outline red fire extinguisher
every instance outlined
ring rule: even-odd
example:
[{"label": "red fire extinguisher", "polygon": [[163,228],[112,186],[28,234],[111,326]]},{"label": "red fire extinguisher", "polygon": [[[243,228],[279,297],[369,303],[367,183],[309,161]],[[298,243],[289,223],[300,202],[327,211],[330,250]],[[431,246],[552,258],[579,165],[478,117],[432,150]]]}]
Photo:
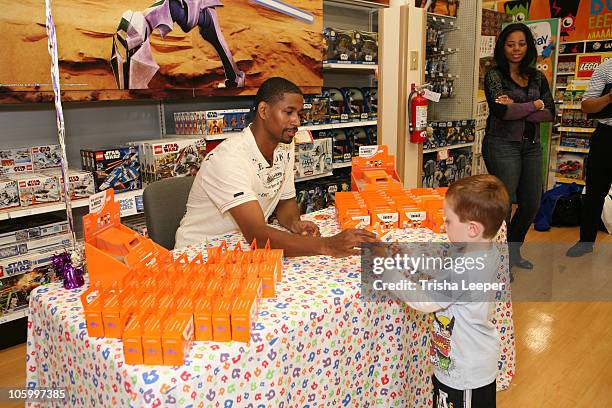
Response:
[{"label": "red fire extinguisher", "polygon": [[410,143],[424,143],[427,139],[427,108],[428,104],[427,100],[423,95],[423,91],[417,91],[415,84],[411,84],[411,92],[408,99],[408,109],[410,113],[409,117],[409,121]]}]

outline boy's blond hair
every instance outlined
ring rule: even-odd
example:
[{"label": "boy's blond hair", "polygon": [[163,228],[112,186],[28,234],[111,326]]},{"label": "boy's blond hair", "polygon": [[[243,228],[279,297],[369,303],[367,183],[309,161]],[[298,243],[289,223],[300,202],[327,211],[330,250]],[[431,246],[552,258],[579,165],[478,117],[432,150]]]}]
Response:
[{"label": "boy's blond hair", "polygon": [[451,184],[447,192],[446,197],[447,202],[462,222],[474,221],[484,225],[483,237],[486,239],[493,239],[496,235],[504,220],[508,214],[510,207],[509,196],[506,188],[502,182],[496,177],[491,175],[477,175],[461,179]]}]

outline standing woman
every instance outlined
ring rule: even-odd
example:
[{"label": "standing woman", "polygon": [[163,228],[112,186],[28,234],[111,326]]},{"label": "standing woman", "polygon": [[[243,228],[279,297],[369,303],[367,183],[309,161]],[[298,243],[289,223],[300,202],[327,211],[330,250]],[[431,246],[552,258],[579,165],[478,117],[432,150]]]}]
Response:
[{"label": "standing woman", "polygon": [[522,23],[515,23],[507,26],[502,32],[495,46],[494,57],[496,64],[485,76],[485,92],[490,114],[487,120],[486,134],[482,146],[483,159],[489,173],[498,177],[505,185],[511,198],[518,206],[513,217],[510,208],[507,216],[510,265],[532,270],[533,264],[521,256],[520,249],[531,224],[534,220],[540,204],[543,184],[542,177],[542,155],[539,137],[539,123],[552,121],[555,113],[554,103],[546,77],[534,67],[537,55],[534,39],[530,29]]}]

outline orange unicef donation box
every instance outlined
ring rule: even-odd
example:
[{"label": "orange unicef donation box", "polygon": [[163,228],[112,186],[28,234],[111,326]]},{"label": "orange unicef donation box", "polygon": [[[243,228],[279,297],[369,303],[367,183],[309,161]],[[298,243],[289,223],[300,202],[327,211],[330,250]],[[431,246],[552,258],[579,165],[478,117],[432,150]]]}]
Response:
[{"label": "orange unicef donation box", "polygon": [[132,314],[127,324],[123,333],[123,344],[125,363],[131,365],[143,365],[142,333],[141,317],[135,314]]},{"label": "orange unicef donation box", "polygon": [[255,297],[250,295],[240,295],[235,301],[231,314],[232,336],[232,340],[242,342],[250,342],[252,322],[253,323],[257,315],[257,302]]},{"label": "orange unicef donation box", "polygon": [[395,169],[394,156],[389,155],[387,146],[381,144],[375,153],[368,157],[353,157],[351,177],[351,188],[353,191],[378,190],[377,183],[385,187],[380,189],[401,189],[401,181]]},{"label": "orange unicef donation box", "polygon": [[85,253],[90,281],[92,285],[98,283],[104,288],[110,288],[114,282],[122,282],[131,267],[141,262],[147,262],[155,257],[162,258],[169,258],[169,251],[121,224],[120,215],[120,204],[114,201],[114,190],[108,189],[103,199],[103,205],[99,211],[88,214],[83,217],[83,225],[85,240]]},{"label": "orange unicef donation box", "polygon": [[183,365],[192,343],[194,331],[193,328],[193,320],[185,316],[174,316],[167,321],[163,331],[162,339],[163,357],[164,365],[178,366]]},{"label": "orange unicef donation box", "polygon": [[145,365],[164,365],[162,342],[162,321],[164,320],[155,315],[150,315],[148,319],[145,321],[142,333],[143,360]]},{"label": "orange unicef donation box", "polygon": [[91,287],[81,294],[81,301],[83,305],[85,316],[88,334],[91,337],[104,337],[104,324],[102,316],[102,312],[104,304],[103,298],[102,289],[98,287]]},{"label": "orange unicef donation box", "polygon": [[209,297],[205,297],[201,295],[194,305],[194,321],[195,339],[198,341],[209,341],[213,340],[212,315],[212,299]]},{"label": "orange unicef donation box", "polygon": [[213,340],[219,342],[226,342],[231,341],[231,324],[230,317],[234,300],[235,299],[219,298],[213,308],[212,314],[213,336]]}]

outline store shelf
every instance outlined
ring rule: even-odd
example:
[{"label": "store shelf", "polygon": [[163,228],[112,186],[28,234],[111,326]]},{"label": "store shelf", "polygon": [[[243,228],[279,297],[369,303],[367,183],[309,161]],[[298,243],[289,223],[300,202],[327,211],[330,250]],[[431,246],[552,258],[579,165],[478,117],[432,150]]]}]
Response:
[{"label": "store shelf", "polygon": [[560,76],[575,75],[575,73],[573,72],[559,72],[555,75]]},{"label": "store shelf", "polygon": [[321,178],[328,177],[333,175],[333,172],[328,172],[330,173],[325,173],[316,175],[308,176],[297,178],[295,178],[294,182],[300,182],[318,179]]},{"label": "store shelf", "polygon": [[436,148],[426,149],[423,150],[423,153],[428,153],[441,151],[446,150],[458,149],[459,148],[470,147],[474,145],[474,141],[469,143],[465,143],[459,144],[440,147]]},{"label": "store shelf", "polygon": [[352,167],[352,162],[343,162],[339,163],[333,163],[333,168],[336,169]]},{"label": "store shelf", "polygon": [[8,323],[9,322],[23,318],[28,316],[29,310],[27,307],[24,309],[9,313],[5,315],[1,315],[0,318],[0,324]]},{"label": "store shelf", "polygon": [[311,131],[318,130],[329,130],[334,129],[354,127],[365,126],[370,126],[377,125],[377,120],[372,120],[368,121],[358,121],[339,123],[302,126],[298,130],[307,130]]},{"label": "store shelf", "polygon": [[581,104],[561,104],[559,107],[560,109],[575,110],[581,110]]},{"label": "store shelf", "polygon": [[[59,203],[54,203],[37,205],[30,207],[19,207],[3,210],[0,213],[0,220],[13,219],[39,214],[41,214],[65,210],[65,204],[61,202]],[[127,199],[133,199],[137,196],[142,196],[143,189],[117,194],[115,197],[115,201]],[[89,205],[89,198],[85,198],[83,199],[75,200],[71,202],[73,208],[85,207]]]},{"label": "store shelf", "polygon": [[379,66],[375,63],[355,63],[349,62],[345,63],[341,62],[323,62],[323,68],[327,70],[340,71],[349,71],[353,72],[358,71],[375,71]]},{"label": "store shelf", "polygon": [[583,133],[593,133],[595,130],[595,128],[591,128],[573,127],[559,127],[559,131],[564,132]]},{"label": "store shelf", "polygon": [[587,153],[589,152],[589,148],[581,148],[565,146],[557,146],[557,150],[560,151],[570,152],[581,153]]},{"label": "store shelf", "polygon": [[585,185],[585,181],[583,180],[573,179],[569,178],[557,177],[555,178],[556,182],[567,184],[575,183],[579,185]]},{"label": "store shelf", "polygon": [[567,85],[556,85],[556,89],[567,89]]}]

